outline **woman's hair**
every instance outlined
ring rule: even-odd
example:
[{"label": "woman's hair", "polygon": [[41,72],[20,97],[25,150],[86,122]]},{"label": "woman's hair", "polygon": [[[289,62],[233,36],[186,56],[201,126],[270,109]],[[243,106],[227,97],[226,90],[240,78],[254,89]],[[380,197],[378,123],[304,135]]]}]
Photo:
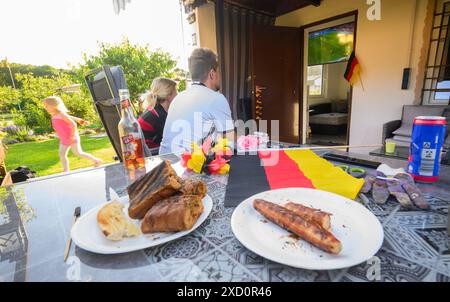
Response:
[{"label": "woman's hair", "polygon": [[69,112],[69,111],[60,97],[56,96],[50,96],[43,100],[43,104],[44,103],[50,106],[51,106],[61,113],[65,113]]},{"label": "woman's hair", "polygon": [[153,108],[156,104],[165,100],[171,95],[176,88],[177,84],[176,82],[168,78],[158,77],[153,80],[150,90],[147,95],[146,99],[147,103],[145,108],[149,106]]}]

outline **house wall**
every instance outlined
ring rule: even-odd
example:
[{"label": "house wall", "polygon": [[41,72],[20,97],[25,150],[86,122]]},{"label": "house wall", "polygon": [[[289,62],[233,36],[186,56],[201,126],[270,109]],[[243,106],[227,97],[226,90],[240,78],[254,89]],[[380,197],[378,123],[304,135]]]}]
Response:
[{"label": "house wall", "polygon": [[187,21],[190,19],[190,15],[183,12],[182,16],[183,20],[184,40],[184,49],[186,60],[185,65],[182,66],[187,69],[187,59],[195,48],[204,47],[210,48],[217,53],[216,33],[215,12],[214,3],[210,2],[194,10],[193,14],[195,14],[195,21],[191,23]]},{"label": "house wall", "polygon": [[[364,84],[364,91],[360,83],[355,84],[353,92],[350,137],[350,144],[356,145],[377,144],[381,143],[383,123],[400,118],[403,106],[420,102],[420,89],[422,85],[423,59],[424,48],[428,47],[427,33],[431,31],[427,16],[433,13],[433,5],[428,5],[430,0],[409,0],[381,1],[381,21],[370,21],[367,17],[367,12],[370,6],[363,0],[323,0],[319,7],[310,6],[279,17],[276,21],[276,26],[285,26],[298,27],[356,10],[358,10],[356,53],[362,68],[361,77]],[[405,67],[412,67],[409,90],[401,90],[402,74]],[[371,150],[352,150],[365,153]]]},{"label": "house wall", "polygon": [[206,47],[214,50],[217,54],[216,24],[215,17],[215,7],[214,3],[210,2],[196,9],[197,28],[199,47]]}]

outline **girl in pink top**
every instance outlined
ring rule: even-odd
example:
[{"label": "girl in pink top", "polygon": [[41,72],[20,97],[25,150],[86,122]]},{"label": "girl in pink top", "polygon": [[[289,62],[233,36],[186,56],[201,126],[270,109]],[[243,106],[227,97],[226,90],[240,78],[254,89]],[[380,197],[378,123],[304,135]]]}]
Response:
[{"label": "girl in pink top", "polygon": [[67,156],[68,152],[71,147],[74,155],[79,157],[86,158],[92,161],[96,167],[102,163],[102,160],[88,153],[83,152],[80,143],[80,139],[77,128],[77,124],[74,120],[75,118],[70,116],[66,107],[60,97],[52,96],[47,98],[43,101],[44,107],[48,111],[52,118],[52,125],[60,140],[59,153],[64,172],[70,171],[68,158]]}]

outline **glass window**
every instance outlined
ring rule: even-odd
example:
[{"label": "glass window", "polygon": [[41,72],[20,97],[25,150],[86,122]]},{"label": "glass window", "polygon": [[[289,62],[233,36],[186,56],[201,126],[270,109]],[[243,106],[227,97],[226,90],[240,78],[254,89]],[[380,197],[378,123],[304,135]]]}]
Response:
[{"label": "glass window", "polygon": [[324,66],[322,65],[317,65],[315,66],[308,66],[308,72],[307,76],[309,89],[309,95],[312,96],[322,96],[325,94],[323,93],[324,87]]},{"label": "glass window", "polygon": [[450,99],[450,81],[442,81],[437,83],[437,90],[435,94],[435,100],[442,100],[449,101]]},{"label": "glass window", "polygon": [[432,38],[429,46],[428,63],[426,67],[425,74],[422,103],[423,105],[448,104],[450,100],[450,15],[450,2],[446,0],[438,0],[436,3],[434,19],[435,26],[432,29],[431,34]]}]

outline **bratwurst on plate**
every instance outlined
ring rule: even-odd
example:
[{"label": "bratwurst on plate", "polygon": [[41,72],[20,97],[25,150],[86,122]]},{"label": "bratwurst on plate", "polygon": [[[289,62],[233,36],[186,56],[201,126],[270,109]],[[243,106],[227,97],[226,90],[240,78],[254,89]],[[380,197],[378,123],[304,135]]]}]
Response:
[{"label": "bratwurst on plate", "polygon": [[303,217],[297,215],[293,212],[279,205],[261,199],[257,199],[252,203],[255,209],[266,218],[283,228],[297,235],[302,239],[310,243],[323,251],[333,254],[338,254],[342,249],[341,242],[332,234],[314,222]]},{"label": "bratwurst on plate", "polygon": [[283,206],[297,215],[309,220],[311,220],[319,225],[324,229],[331,232],[331,214],[323,211],[308,207],[296,203],[290,202]]}]

